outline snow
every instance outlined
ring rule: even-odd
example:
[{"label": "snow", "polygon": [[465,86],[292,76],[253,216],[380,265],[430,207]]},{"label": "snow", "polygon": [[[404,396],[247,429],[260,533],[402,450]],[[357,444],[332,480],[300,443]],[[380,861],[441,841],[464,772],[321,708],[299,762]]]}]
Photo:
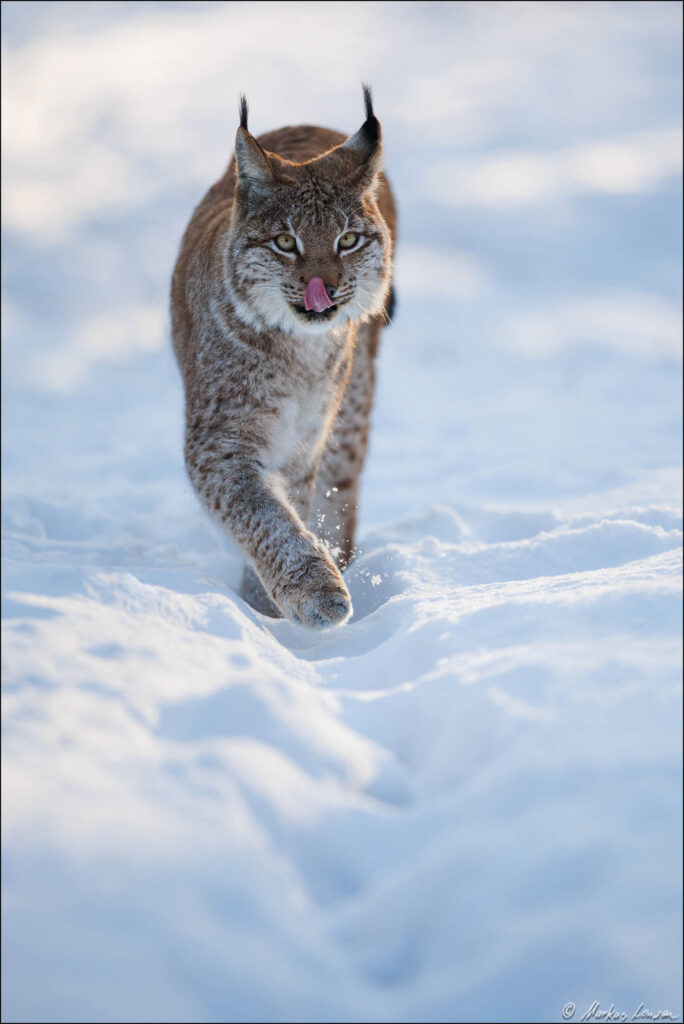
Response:
[{"label": "snow", "polygon": [[[563,1007],[666,1011],[681,1018],[681,20],[680,4],[327,4],[287,4],[3,3],[4,224],[3,269],[3,1019],[9,1021],[560,1021]],[[241,559],[196,501],[182,466],[182,392],[168,339],[167,291],[177,245],[194,203],[221,171],[231,149],[240,89],[248,93],[255,132],[298,120],[354,131],[363,117],[359,81],[372,79],[400,214],[396,318],[382,341],[371,450],[364,479],[358,556],[346,574],[356,613],[349,625],[319,635],[256,614],[237,596]]]}]

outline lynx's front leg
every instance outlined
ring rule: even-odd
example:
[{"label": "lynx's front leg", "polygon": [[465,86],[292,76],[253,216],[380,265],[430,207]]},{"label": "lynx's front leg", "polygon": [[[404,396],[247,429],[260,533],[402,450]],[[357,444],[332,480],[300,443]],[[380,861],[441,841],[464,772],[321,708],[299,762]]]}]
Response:
[{"label": "lynx's front leg", "polygon": [[350,596],[340,574],[321,542],[307,530],[288,498],[277,476],[267,474],[258,460],[246,454],[227,451],[220,436],[211,441],[196,445],[189,439],[186,449],[186,459],[191,480],[209,511],[222,521],[251,563],[268,596],[286,617],[311,628],[325,628],[347,621],[352,611]]},{"label": "lynx's front leg", "polygon": [[[241,594],[250,606],[265,615],[278,618],[282,617],[282,613],[278,607],[267,594],[256,572],[251,563],[247,562],[244,567],[241,585]],[[310,511],[313,494],[313,484],[315,476],[315,467],[307,467],[295,474],[295,479],[291,483],[289,489],[293,505],[304,523],[307,519]]]}]

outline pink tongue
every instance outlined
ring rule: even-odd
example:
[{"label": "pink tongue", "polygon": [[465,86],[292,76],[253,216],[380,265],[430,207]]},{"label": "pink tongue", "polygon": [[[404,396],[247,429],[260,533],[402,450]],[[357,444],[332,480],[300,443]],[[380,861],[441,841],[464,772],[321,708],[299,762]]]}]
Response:
[{"label": "pink tongue", "polygon": [[324,282],[320,277],[314,277],[308,283],[306,290],[304,304],[306,310],[312,310],[319,313],[334,305],[326,293]]}]

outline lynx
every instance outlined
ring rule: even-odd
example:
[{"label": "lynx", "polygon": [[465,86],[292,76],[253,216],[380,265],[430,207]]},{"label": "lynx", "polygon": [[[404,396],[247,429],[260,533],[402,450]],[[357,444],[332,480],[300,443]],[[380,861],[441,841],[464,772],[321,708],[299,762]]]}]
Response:
[{"label": "lynx", "polygon": [[379,335],[390,311],[396,212],[391,190],[381,170],[381,128],[373,112],[370,90],[364,85],[365,122],[348,138],[336,131],[314,126],[285,127],[254,138],[248,129],[248,103],[241,97],[235,152],[222,178],[210,189],[194,213],[184,235],[172,279],[171,310],[173,344],[185,388],[185,460],[189,477],[204,506],[229,532],[247,558],[241,593],[256,610],[316,629],[343,624],[353,612],[350,596],[341,574],[353,556],[360,478],[367,446]]}]

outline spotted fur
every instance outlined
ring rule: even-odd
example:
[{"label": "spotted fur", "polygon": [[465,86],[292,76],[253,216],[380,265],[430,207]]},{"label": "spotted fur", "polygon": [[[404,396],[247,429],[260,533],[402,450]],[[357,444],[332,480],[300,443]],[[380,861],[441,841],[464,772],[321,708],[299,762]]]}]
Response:
[{"label": "spotted fur", "polygon": [[[313,126],[287,127],[255,138],[249,133],[247,103],[241,98],[235,154],[226,171],[198,206],[184,235],[172,282],[171,304],[173,344],[185,385],[186,423],[185,456],[188,474],[206,509],[231,533],[247,559],[242,594],[257,608],[316,629],[341,623],[351,615],[351,601],[340,572],[352,557],[360,475],[366,451],[374,385],[374,360],[390,297],[396,214],[390,189],[381,169],[381,134],[368,90],[364,90],[367,120],[353,137]],[[306,282],[320,276],[335,306],[321,315],[303,312]],[[361,240],[354,250],[342,253],[335,245],[344,232],[355,232]],[[280,252],[273,239],[285,232],[297,239],[296,252]]]}]

